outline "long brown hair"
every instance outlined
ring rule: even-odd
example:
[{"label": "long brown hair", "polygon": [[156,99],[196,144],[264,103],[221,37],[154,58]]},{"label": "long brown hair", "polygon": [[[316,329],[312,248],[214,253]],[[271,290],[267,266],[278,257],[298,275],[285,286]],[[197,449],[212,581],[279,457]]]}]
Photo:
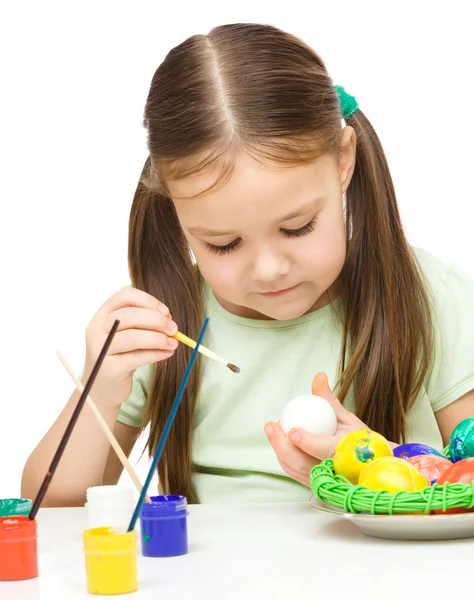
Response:
[{"label": "long brown hair", "polygon": [[[144,124],[148,133],[148,155],[131,208],[129,235],[129,265],[133,285],[166,302],[181,330],[195,338],[203,321],[199,277],[165,184],[168,179],[183,177],[215,163],[220,167],[223,182],[230,173],[238,152],[245,151],[260,159],[295,164],[312,160],[325,153],[339,154],[342,128],[339,98],[322,59],[302,41],[269,25],[235,24],[215,28],[207,35],[194,35],[172,50],[154,74],[145,108]],[[405,440],[407,412],[420,391],[431,364],[433,345],[430,300],[422,274],[404,234],[388,165],[378,137],[361,109],[345,122],[354,127],[357,137],[355,170],[346,194],[347,257],[340,277],[344,310],[344,328],[339,380],[335,390],[342,403],[351,389],[356,397],[357,415],[370,427],[396,442]],[[192,480],[192,437],[193,417],[200,380],[200,367],[193,373],[167,443],[158,471],[163,491],[187,495],[189,502],[199,502]],[[154,452],[191,351],[181,344],[174,357],[155,366],[143,426],[151,425],[147,450]]]}]

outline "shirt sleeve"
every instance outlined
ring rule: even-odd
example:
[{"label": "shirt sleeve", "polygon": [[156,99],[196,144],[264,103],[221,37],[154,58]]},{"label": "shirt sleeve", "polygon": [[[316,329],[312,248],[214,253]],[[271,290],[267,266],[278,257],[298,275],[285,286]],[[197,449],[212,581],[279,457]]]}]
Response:
[{"label": "shirt sleeve", "polygon": [[432,372],[427,387],[427,391],[434,412],[440,410],[474,389],[474,279],[459,267],[451,264],[446,264],[437,282],[437,288],[434,292],[433,303],[434,309],[435,353]]},{"label": "shirt sleeve", "polygon": [[121,406],[117,419],[118,421],[127,425],[139,428],[142,424],[144,416],[147,398],[152,376],[152,365],[146,365],[139,368],[134,372],[132,382],[132,391],[130,396]]}]

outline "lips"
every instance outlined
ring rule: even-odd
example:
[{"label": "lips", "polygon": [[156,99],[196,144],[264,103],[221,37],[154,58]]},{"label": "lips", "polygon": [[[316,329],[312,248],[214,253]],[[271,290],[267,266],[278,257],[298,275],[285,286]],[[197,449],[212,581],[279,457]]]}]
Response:
[{"label": "lips", "polygon": [[266,292],[262,292],[262,295],[266,297],[276,297],[284,295],[291,292],[297,288],[299,284],[288,288],[277,290]]}]

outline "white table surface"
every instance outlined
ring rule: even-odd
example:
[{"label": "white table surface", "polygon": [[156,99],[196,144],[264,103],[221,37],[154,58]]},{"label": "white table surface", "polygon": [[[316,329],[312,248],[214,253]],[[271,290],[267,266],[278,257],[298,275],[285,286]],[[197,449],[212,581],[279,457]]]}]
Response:
[{"label": "white table surface", "polygon": [[[373,598],[408,600],[422,597],[432,599],[440,598],[471,597],[473,588],[474,540],[434,542],[397,542],[366,537],[351,523],[316,512],[305,503],[287,504],[279,503],[268,505],[198,505],[189,507],[188,526],[189,553],[183,557],[163,558],[145,558],[138,549],[138,592],[112,598],[168,600],[224,599],[229,600],[275,599],[296,600],[301,598],[319,600],[329,598],[355,600]],[[39,578],[21,582],[0,582],[0,600],[76,600],[96,597],[87,593],[85,563],[82,542],[82,531],[88,526],[86,508],[65,508],[61,509],[41,509],[38,514]]]}]

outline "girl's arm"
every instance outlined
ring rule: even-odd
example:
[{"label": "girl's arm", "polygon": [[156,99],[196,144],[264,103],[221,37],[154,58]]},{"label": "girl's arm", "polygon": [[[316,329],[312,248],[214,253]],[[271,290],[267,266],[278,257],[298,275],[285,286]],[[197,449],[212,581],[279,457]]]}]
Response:
[{"label": "girl's arm", "polygon": [[[135,440],[135,428],[116,423],[121,404],[129,398],[133,388],[133,375],[138,367],[155,363],[166,359],[173,355],[178,343],[172,336],[177,332],[177,325],[172,320],[168,308],[151,295],[128,286],[115,294],[97,311],[86,331],[86,358],[83,371],[83,385],[87,379],[115,320],[119,320],[120,324],[92,388],[92,397],[110,429],[114,432],[126,455],[130,454]],[[116,458],[109,450],[109,443],[90,408],[85,403],[44,500],[43,506],[84,506],[87,488],[118,480],[122,471]],[[23,472],[21,494],[25,497],[34,499],[43,480],[80,396],[80,392],[76,389],[66,406],[50,429],[29,457]]]},{"label": "girl's arm", "polygon": [[462,420],[469,418],[474,417],[474,390],[472,390],[452,403],[436,412],[435,415],[443,440],[443,444],[446,446],[449,442],[453,430]]},{"label": "girl's arm", "polygon": [[[84,506],[87,487],[117,482],[122,468],[117,458],[91,410],[87,404],[83,408],[48,490],[42,505],[46,507],[59,506]],[[50,429],[30,455],[23,470],[21,489],[22,497],[34,499],[48,469],[79,398],[80,393],[76,390],[59,416]],[[121,445],[126,455],[130,454],[135,441],[135,429],[116,422],[120,405],[111,407],[98,405],[99,410]]]}]

